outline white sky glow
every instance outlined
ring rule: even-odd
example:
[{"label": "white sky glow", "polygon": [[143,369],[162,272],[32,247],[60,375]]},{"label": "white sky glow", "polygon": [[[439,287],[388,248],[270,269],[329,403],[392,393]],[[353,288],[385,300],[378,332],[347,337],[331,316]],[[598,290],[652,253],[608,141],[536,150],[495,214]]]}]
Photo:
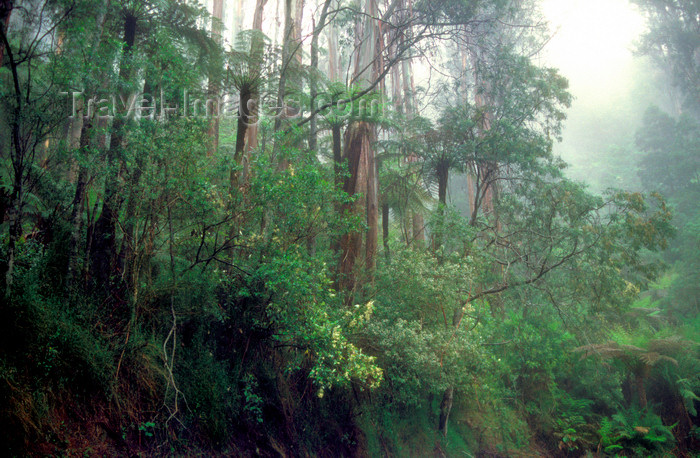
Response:
[{"label": "white sky glow", "polygon": [[644,18],[625,0],[542,0],[542,10],[556,34],[544,50],[543,57],[547,64],[559,68],[563,74],[569,78],[574,95],[580,99],[581,94],[604,96],[619,89],[631,75],[633,61],[632,48],[636,39],[644,29]]}]

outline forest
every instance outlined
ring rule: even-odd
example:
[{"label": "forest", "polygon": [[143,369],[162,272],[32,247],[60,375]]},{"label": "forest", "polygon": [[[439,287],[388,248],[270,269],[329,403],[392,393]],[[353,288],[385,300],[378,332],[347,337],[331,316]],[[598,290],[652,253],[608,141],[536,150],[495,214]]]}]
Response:
[{"label": "forest", "polygon": [[[696,0],[628,0],[646,20],[634,53],[648,60],[655,87],[670,95],[660,104],[642,107],[628,143],[592,149],[578,177],[557,152],[574,99],[567,75],[539,59],[553,35],[536,0],[173,0],[0,0],[0,449],[7,456],[463,457],[700,456],[700,2]],[[588,128],[580,136],[603,143],[606,133]],[[603,118],[607,132],[617,125]]]}]

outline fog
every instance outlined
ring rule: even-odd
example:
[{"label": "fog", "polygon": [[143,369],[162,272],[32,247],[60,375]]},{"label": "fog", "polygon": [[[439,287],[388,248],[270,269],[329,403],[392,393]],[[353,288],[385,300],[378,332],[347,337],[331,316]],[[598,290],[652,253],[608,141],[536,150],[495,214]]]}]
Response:
[{"label": "fog", "polygon": [[595,192],[609,187],[634,187],[638,182],[635,167],[634,136],[646,108],[653,104],[668,108],[670,96],[662,92],[659,73],[647,58],[634,55],[634,49],[640,35],[645,29],[645,19],[636,8],[625,0],[543,0],[542,11],[550,25],[552,38],[542,51],[542,64],[558,68],[570,81],[570,90],[575,99],[568,113],[562,142],[555,145],[555,152],[570,164],[568,173],[572,178],[587,182]]}]

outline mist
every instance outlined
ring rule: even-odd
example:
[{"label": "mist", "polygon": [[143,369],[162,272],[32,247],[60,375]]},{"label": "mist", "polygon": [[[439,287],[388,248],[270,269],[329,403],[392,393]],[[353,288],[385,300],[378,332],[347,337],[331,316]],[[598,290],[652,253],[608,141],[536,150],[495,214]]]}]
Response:
[{"label": "mist", "polygon": [[611,187],[638,190],[637,155],[634,138],[646,109],[653,105],[662,107],[667,111],[675,111],[672,96],[664,87],[663,76],[654,66],[650,59],[635,52],[646,22],[640,11],[626,0],[567,1],[545,0],[542,4],[542,11],[549,25],[552,38],[543,49],[541,59],[543,64],[557,68],[568,78],[574,101],[568,112],[561,143],[556,143],[554,152],[562,157],[570,166],[567,170],[568,176],[589,185],[595,193]]}]

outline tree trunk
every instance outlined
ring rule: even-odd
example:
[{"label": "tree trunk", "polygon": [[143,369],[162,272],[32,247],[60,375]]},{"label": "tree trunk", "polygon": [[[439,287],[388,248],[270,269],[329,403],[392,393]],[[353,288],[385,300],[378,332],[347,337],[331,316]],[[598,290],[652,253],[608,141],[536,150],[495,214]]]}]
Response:
[{"label": "tree trunk", "polygon": [[649,366],[645,365],[641,370],[637,371],[634,375],[635,385],[638,397],[638,401],[641,408],[645,410],[647,407],[646,381],[648,377],[650,370]]},{"label": "tree trunk", "polygon": [[336,187],[340,186],[340,176],[342,168],[342,153],[341,124],[333,124],[331,130],[332,128],[332,135],[334,167],[334,174]]},{"label": "tree trunk", "polygon": [[[415,91],[411,61],[408,59],[404,59],[402,63],[403,89],[404,101],[405,109],[407,114],[413,114],[415,111],[415,106],[413,98]],[[402,36],[401,41],[403,45],[404,39]]]},{"label": "tree trunk", "polygon": [[[317,87],[318,65],[319,54],[318,47],[318,42],[320,34],[325,26],[327,13],[331,0],[325,0],[322,9],[318,24],[314,24],[313,34],[311,44],[311,71],[309,83],[310,89],[310,108],[312,114],[316,108]],[[310,122],[309,143],[309,149],[314,155],[317,149],[317,139],[318,135],[317,128],[317,119],[316,115],[312,115]]]},{"label": "tree trunk", "polygon": [[[219,72],[213,69],[209,75],[208,90],[208,97],[207,106],[211,100],[212,104],[215,108],[212,112],[212,117],[209,124],[208,135],[211,141],[206,155],[211,156],[218,150],[219,144],[219,119],[221,107],[219,98],[221,86]],[[220,45],[222,44],[222,25],[224,2],[223,0],[213,0],[211,29],[214,40]]]},{"label": "tree trunk", "polygon": [[13,174],[13,187],[10,199],[9,232],[7,251],[7,269],[5,274],[6,286],[5,296],[10,296],[13,280],[16,244],[22,233],[24,194],[24,185],[26,163],[32,153],[28,148],[28,143],[22,140],[22,120],[23,100],[17,64],[13,56],[6,33],[6,27],[0,23],[0,38],[8,54],[10,68],[12,75],[14,94],[13,92],[14,104],[10,120],[11,140],[11,159]]},{"label": "tree trunk", "polygon": [[[69,293],[76,284],[78,273],[79,250],[82,222],[82,215],[84,208],[84,201],[88,177],[88,171],[86,167],[74,162],[71,167],[77,169],[77,175],[74,180],[76,184],[75,194],[73,199],[70,220],[72,226],[71,231],[65,288]],[[83,100],[79,98],[79,104],[76,113],[76,118],[71,121],[69,144],[71,149],[84,151],[90,145],[92,129],[97,120],[97,112],[85,113]],[[109,0],[103,0],[97,16],[95,40],[98,44],[102,40]],[[94,60],[98,47],[93,46],[89,59]],[[94,88],[89,88],[90,93]],[[106,86],[107,82],[101,83]]]},{"label": "tree trunk", "polygon": [[443,164],[439,164],[437,172],[438,178],[438,196],[439,202],[442,206],[446,206],[446,197],[447,189],[449,174],[449,167]]},{"label": "tree trunk", "polygon": [[[444,220],[446,203],[446,196],[449,173],[449,168],[447,164],[439,164],[437,167],[438,189],[438,198],[439,202],[438,209],[438,217],[441,224]],[[443,242],[443,234],[444,228],[440,223],[432,236],[432,248],[436,252]]]},{"label": "tree trunk", "polygon": [[[472,63],[472,71],[474,76],[476,89],[474,92],[474,100],[476,109],[482,110],[483,114],[480,118],[479,131],[482,136],[491,129],[493,114],[489,107],[489,104],[492,98],[491,91],[491,85],[489,81],[482,78],[482,73],[481,69],[482,65],[487,64],[483,55],[483,50],[477,48],[477,44],[469,47],[469,52]],[[478,175],[477,179],[482,189],[481,197],[477,194],[474,203],[474,207],[472,221],[475,222],[480,207],[484,214],[488,214],[494,212],[494,188],[495,186],[494,177],[498,172],[498,165],[490,161],[477,162],[476,171]]]},{"label": "tree trunk", "polygon": [[[114,119],[107,158],[108,173],[106,180],[102,212],[95,224],[92,244],[93,248],[91,267],[93,278],[98,286],[110,288],[110,275],[121,269],[116,254],[116,228],[122,199],[118,189],[118,185],[120,170],[115,170],[119,165],[119,153],[122,148],[124,130],[126,126],[125,120],[129,113],[118,113]],[[124,19],[124,53],[120,66],[119,81],[128,81],[133,73],[132,63],[130,59],[136,36],[137,18],[129,12]],[[132,94],[122,93],[120,97],[130,103]]]},{"label": "tree trunk", "polygon": [[366,236],[365,253],[365,264],[371,281],[373,280],[376,267],[376,256],[378,245],[378,200],[377,189],[378,185],[377,178],[377,168],[375,150],[370,146],[367,151],[367,165],[368,167],[366,204],[367,212],[367,224],[368,228]]},{"label": "tree trunk", "polygon": [[[376,261],[378,229],[377,183],[375,153],[372,149],[372,143],[375,138],[375,129],[369,124],[363,121],[351,123],[346,132],[345,155],[348,160],[350,176],[346,181],[345,191],[351,196],[358,193],[365,194],[365,212],[368,228],[365,254],[371,282]],[[366,0],[365,7],[368,16],[358,20],[358,26],[362,24],[362,39],[355,64],[353,81],[361,86],[369,85],[372,80],[377,78],[379,73],[377,48],[378,38],[378,27],[374,18],[377,17],[377,5],[375,0]],[[341,240],[341,263],[339,271],[342,284],[349,293],[347,298],[351,299],[356,283],[355,263],[362,247],[362,238],[360,233],[354,232],[344,236]],[[361,214],[360,201],[355,201],[352,213]]]},{"label": "tree trunk", "polygon": [[445,437],[447,436],[448,428],[448,423],[449,417],[453,403],[454,391],[454,387],[450,386],[445,391],[440,406],[440,410],[438,427],[438,431]]},{"label": "tree trunk", "polygon": [[[77,176],[75,193],[73,199],[70,220],[72,226],[65,287],[69,293],[75,285],[77,277],[79,248],[82,222],[82,216],[87,178],[87,168],[80,164]],[[91,122],[83,124],[80,137],[80,148],[88,146],[89,131],[91,130]]]},{"label": "tree trunk", "polygon": [[467,174],[467,186],[469,206],[469,214],[472,215],[474,211],[475,207],[474,196],[474,179],[470,171],[468,169]]},{"label": "tree trunk", "polygon": [[[342,160],[342,151],[341,124],[334,124],[331,126],[332,134],[334,169],[334,179],[335,189],[339,189],[344,182],[341,182]],[[340,250],[341,244],[341,238],[334,237],[331,243],[330,247],[333,252],[337,254]],[[343,207],[336,203],[335,210],[337,214],[341,213]]]},{"label": "tree trunk", "polygon": [[389,205],[385,203],[382,206],[382,235],[384,251],[385,256],[388,262],[390,258],[389,237]]},{"label": "tree trunk", "polygon": [[231,32],[232,36],[231,43],[235,44],[239,33],[242,31],[243,19],[244,19],[243,4],[244,0],[235,0],[234,7],[235,5],[235,17],[233,22],[233,26]]},{"label": "tree trunk", "polygon": [[[402,100],[402,109],[408,118],[415,115],[415,105],[414,101],[415,87],[413,78],[412,65],[411,59],[404,59],[402,63],[400,75],[397,66],[396,73],[392,78],[396,80],[393,84],[394,97],[400,104]],[[422,248],[425,244],[425,234],[424,227],[425,225],[423,217],[420,213],[411,211],[412,227],[412,243],[415,248]],[[410,162],[417,161],[417,158],[411,152],[411,156],[406,159]],[[402,81],[398,80],[402,75]],[[420,184],[422,186],[422,179]]]},{"label": "tree trunk", "polygon": [[[4,35],[7,35],[8,28],[11,15],[13,7],[13,0],[0,0],[0,26]],[[5,49],[5,45],[4,41],[0,41],[0,67],[2,67]]]},{"label": "tree trunk", "polygon": [[412,212],[413,240],[414,246],[419,249],[424,247],[425,243],[425,233],[424,229],[425,225],[423,215],[417,212]]},{"label": "tree trunk", "polygon": [[[79,149],[81,145],[81,138],[83,129],[85,112],[84,114],[84,103],[82,99],[76,100],[75,115],[68,122],[68,129],[67,142],[70,150],[75,151]],[[74,158],[71,161],[70,168],[68,172],[68,181],[72,183],[76,181],[76,173],[79,167]]]},{"label": "tree trunk", "polygon": [[298,64],[301,64],[301,44],[300,37],[301,31],[297,29],[301,22],[300,16],[303,11],[303,0],[284,0],[284,7],[285,21],[282,56],[282,67],[280,70],[280,76],[278,88],[277,105],[280,111],[276,117],[274,127],[275,131],[279,131],[283,121],[295,113],[291,112],[292,108],[285,105],[286,89],[288,80],[290,75],[290,68],[296,67],[292,62],[296,60]]},{"label": "tree trunk", "polygon": [[241,184],[241,171],[238,167],[242,165],[245,153],[246,135],[250,122],[248,104],[252,97],[250,90],[248,87],[240,89],[239,98],[239,114],[237,124],[236,140],[233,164],[230,175],[230,191],[233,195],[237,190]]},{"label": "tree trunk", "polygon": [[[23,199],[24,195],[22,186],[15,183],[11,199],[11,212],[12,217],[10,221],[7,254],[8,258],[6,276],[6,296],[10,296],[13,281],[16,244],[22,235],[23,213]],[[22,170],[20,175],[25,175]],[[16,183],[19,180],[15,179]]]},{"label": "tree trunk", "polygon": [[337,32],[334,23],[331,23],[328,36],[328,75],[331,82],[336,82],[339,78],[339,70],[338,43]]},{"label": "tree trunk", "polygon": [[[244,155],[242,159],[243,167],[241,181],[244,182],[248,179],[250,172],[250,155],[258,146],[258,110],[259,90],[256,84],[252,91],[250,98],[246,103],[247,115],[249,123],[245,132],[245,136]],[[250,55],[254,68],[250,69],[258,75],[261,75],[263,63],[264,42],[261,37],[264,8],[268,0],[256,0],[256,3],[253,20],[253,30],[259,33],[252,38]]]},{"label": "tree trunk", "polygon": [[122,244],[119,257],[123,260],[124,266],[124,273],[123,277],[134,299],[136,298],[138,285],[138,268],[136,264],[136,259],[138,248],[138,241],[135,235],[135,221],[137,214],[137,208],[142,196],[140,195],[139,190],[140,181],[144,165],[144,159],[142,155],[138,155],[135,159],[135,165],[128,178],[128,197],[126,202],[126,206]]},{"label": "tree trunk", "polygon": [[[349,175],[345,180],[343,190],[350,196],[367,193],[367,175],[368,175],[371,128],[367,122],[355,122],[349,126],[346,132],[345,149],[345,157],[348,161]],[[350,292],[354,290],[356,283],[355,265],[362,246],[362,234],[358,231],[354,231],[341,236],[341,256],[339,272],[340,276],[340,286],[342,290]],[[360,199],[343,206],[343,213],[347,212],[354,216],[367,212],[362,211],[367,204],[363,205]]]}]

